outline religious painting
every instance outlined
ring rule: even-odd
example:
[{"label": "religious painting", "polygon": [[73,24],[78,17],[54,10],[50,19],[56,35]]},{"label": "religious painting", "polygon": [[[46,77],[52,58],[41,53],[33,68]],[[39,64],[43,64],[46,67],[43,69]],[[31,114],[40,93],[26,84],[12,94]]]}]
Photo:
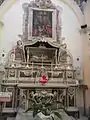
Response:
[{"label": "religious painting", "polygon": [[32,35],[37,37],[38,36],[42,36],[51,38],[52,36],[52,12],[51,11],[47,11],[33,10],[33,25],[32,32],[33,30]]}]

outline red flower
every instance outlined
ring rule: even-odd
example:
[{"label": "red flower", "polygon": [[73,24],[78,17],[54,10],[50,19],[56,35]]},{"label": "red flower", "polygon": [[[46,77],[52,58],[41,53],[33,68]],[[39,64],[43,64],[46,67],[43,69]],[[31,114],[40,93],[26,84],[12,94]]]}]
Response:
[{"label": "red flower", "polygon": [[41,81],[40,79],[40,83],[44,84],[48,82],[48,80],[45,75],[43,75]]}]

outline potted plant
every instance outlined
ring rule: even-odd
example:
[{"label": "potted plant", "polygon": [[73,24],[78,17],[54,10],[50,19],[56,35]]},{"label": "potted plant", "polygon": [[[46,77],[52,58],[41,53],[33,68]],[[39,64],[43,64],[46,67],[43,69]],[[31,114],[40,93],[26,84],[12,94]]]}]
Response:
[{"label": "potted plant", "polygon": [[33,111],[33,115],[34,119],[39,113],[41,113],[47,118],[48,117],[49,119],[49,117],[53,119],[51,120],[56,120],[55,118],[57,118],[57,120],[61,120],[62,120],[62,117],[59,111],[61,109],[65,109],[65,106],[64,108],[61,102],[56,100],[56,93],[52,94],[53,93],[48,93],[45,91],[44,90],[41,94],[39,93],[34,93],[36,94],[33,93],[31,98],[30,101],[32,102],[32,106],[25,111],[26,112],[31,111],[29,110]]}]

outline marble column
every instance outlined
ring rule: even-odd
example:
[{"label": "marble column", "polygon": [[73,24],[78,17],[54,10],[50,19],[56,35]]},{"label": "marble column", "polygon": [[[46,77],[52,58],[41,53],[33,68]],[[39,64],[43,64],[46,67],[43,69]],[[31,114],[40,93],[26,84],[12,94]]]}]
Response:
[{"label": "marble column", "polygon": [[0,92],[2,90],[1,87],[1,82],[3,78],[4,74],[4,71],[2,70],[0,70]]},{"label": "marble column", "polygon": [[23,39],[26,40],[28,39],[28,18],[29,12],[28,3],[24,3],[23,6],[24,13],[23,16]]}]

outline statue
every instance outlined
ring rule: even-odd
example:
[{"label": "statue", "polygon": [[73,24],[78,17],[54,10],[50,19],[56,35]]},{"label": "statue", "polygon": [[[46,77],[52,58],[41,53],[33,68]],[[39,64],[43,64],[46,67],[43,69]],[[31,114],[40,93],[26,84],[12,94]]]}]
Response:
[{"label": "statue", "polygon": [[17,44],[15,50],[15,60],[19,60],[24,61],[24,55],[22,47],[22,42],[20,41],[21,40],[17,41]]},{"label": "statue", "polygon": [[16,59],[16,61],[24,61],[24,54],[22,44],[23,43],[19,40],[18,42],[17,40],[17,45],[15,47],[14,46],[10,52],[10,58],[12,61],[13,63]]}]

